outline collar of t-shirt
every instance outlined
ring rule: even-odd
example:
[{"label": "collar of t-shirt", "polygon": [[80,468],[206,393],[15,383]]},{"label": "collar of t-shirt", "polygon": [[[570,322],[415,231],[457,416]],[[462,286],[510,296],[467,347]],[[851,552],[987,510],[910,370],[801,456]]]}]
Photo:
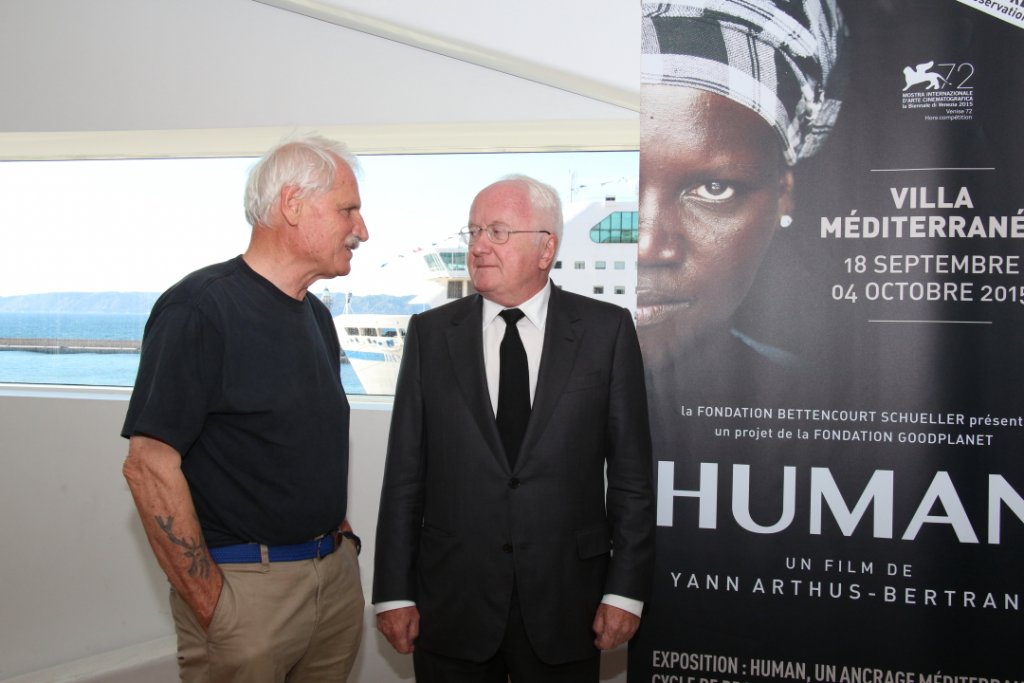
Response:
[{"label": "collar of t-shirt", "polygon": [[[551,285],[550,279],[547,284],[531,298],[516,307],[523,312],[525,317],[518,322],[517,327],[527,355],[528,363],[531,405],[535,394],[542,349]],[[505,307],[484,298],[482,315],[483,335],[483,350],[487,382],[492,409],[496,414],[498,397],[498,387],[500,371],[500,346],[505,330],[505,321],[498,315]]]}]

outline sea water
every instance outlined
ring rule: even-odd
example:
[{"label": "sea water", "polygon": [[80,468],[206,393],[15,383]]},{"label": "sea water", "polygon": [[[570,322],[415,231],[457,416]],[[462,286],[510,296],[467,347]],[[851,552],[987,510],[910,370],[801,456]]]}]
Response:
[{"label": "sea water", "polygon": [[[0,350],[0,383],[101,386],[133,386],[138,369],[139,357],[138,353],[67,353],[61,354],[14,350]],[[125,314],[103,313],[74,314],[66,313],[57,314],[0,312],[0,338],[25,339],[56,339],[141,340],[147,314]],[[342,383],[347,393],[355,395],[365,393],[350,365],[343,363],[341,367]]]}]

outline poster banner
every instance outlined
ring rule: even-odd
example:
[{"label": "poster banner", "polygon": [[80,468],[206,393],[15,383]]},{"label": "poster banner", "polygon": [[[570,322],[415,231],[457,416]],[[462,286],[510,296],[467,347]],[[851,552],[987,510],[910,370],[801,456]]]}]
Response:
[{"label": "poster banner", "polygon": [[638,328],[647,366],[657,482],[657,561],[655,588],[630,651],[629,682],[699,683],[780,681],[902,683],[1024,681],[1024,272],[1024,98],[1018,59],[1024,56],[1021,2],[1009,0],[697,0],[643,5]]}]

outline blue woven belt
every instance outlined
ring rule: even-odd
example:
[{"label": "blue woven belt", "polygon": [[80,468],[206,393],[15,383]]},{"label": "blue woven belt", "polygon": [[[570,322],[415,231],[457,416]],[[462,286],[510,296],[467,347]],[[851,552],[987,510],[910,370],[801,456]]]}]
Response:
[{"label": "blue woven belt", "polygon": [[[269,561],[274,562],[281,562],[298,561],[324,557],[332,553],[339,544],[336,540],[336,534],[332,533],[313,540],[297,544],[273,546],[267,546]],[[261,545],[253,543],[210,548],[209,553],[217,564],[237,563],[258,563],[262,562],[261,553]]]}]

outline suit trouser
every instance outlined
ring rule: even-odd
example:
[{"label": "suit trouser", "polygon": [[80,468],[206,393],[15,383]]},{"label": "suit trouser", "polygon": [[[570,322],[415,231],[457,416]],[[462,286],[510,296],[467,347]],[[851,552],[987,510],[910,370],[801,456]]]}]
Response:
[{"label": "suit trouser", "polygon": [[483,662],[476,662],[448,657],[429,652],[417,647],[413,653],[416,683],[531,683],[597,683],[600,676],[600,651],[595,648],[592,657],[584,660],[555,665],[544,663],[536,654],[529,640],[522,617],[517,591],[514,590],[506,630],[497,655]]},{"label": "suit trouser", "polygon": [[178,660],[181,680],[185,683],[345,683],[354,663],[362,631],[364,602],[356,551],[351,542],[345,542],[339,549],[324,558],[299,561],[220,565],[225,582],[208,631],[203,631],[191,609],[172,588],[170,599],[178,640]]}]

